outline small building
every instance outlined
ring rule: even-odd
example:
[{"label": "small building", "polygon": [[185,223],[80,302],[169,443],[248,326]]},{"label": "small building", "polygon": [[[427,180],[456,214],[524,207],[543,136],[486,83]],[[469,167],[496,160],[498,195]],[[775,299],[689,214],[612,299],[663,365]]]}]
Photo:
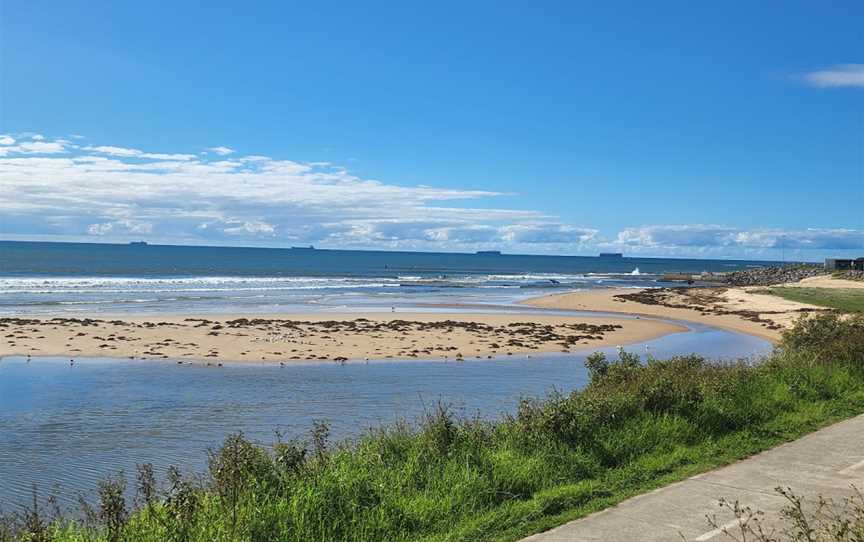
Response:
[{"label": "small building", "polygon": [[826,258],[825,263],[825,269],[828,271],[849,271],[851,270],[864,271],[864,256],[856,259],[848,259]]}]

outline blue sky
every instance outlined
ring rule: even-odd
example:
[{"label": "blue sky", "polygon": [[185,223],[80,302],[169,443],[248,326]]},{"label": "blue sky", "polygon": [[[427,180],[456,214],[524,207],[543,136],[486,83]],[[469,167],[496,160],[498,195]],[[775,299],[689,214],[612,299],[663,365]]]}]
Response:
[{"label": "blue sky", "polygon": [[309,242],[321,247],[454,250],[499,249],[513,252],[579,254],[615,249],[636,255],[775,258],[784,244],[788,256],[808,259],[864,252],[864,190],[864,5],[860,2],[354,2],[350,3],[220,2],[32,2],[2,2],[0,21],[0,224],[0,238],[118,241],[143,238],[156,242],[281,246]]}]

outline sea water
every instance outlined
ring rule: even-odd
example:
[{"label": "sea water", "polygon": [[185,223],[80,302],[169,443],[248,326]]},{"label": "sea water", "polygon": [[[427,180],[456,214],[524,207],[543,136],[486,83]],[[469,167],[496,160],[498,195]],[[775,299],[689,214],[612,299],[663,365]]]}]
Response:
[{"label": "sea water", "polygon": [[662,286],[660,275],[667,272],[733,271],[766,262],[678,259],[615,258],[325,250],[17,242],[0,242],[0,315],[76,313],[130,313],[283,312],[383,310],[441,306],[497,306],[511,304],[530,297],[577,289]]}]

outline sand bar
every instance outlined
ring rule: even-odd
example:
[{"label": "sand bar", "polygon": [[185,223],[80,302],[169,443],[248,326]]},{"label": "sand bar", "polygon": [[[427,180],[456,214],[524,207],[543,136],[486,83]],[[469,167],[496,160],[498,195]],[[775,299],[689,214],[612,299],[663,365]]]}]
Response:
[{"label": "sand bar", "polygon": [[309,360],[416,359],[485,358],[489,356],[523,355],[527,353],[572,351],[639,342],[686,330],[685,326],[656,320],[529,314],[356,313],[344,314],[319,314],[147,316],[137,317],[77,316],[0,318],[0,357],[13,355],[171,359],[215,363],[223,361],[284,362]]},{"label": "sand bar", "polygon": [[759,293],[759,287],[737,288],[682,288],[655,289],[607,289],[572,292],[536,298],[525,301],[528,305],[549,309],[610,312],[642,315],[694,322],[752,335],[775,342],[780,338],[782,332],[803,315],[826,310],[822,307],[786,300],[769,294]]}]

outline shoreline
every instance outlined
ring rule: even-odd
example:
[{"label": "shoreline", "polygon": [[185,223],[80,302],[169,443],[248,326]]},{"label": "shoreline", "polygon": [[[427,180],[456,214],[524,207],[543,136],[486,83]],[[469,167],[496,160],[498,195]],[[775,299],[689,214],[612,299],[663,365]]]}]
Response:
[{"label": "shoreline", "polygon": [[463,313],[429,312],[395,313],[216,314],[198,314],[163,316],[76,315],[0,318],[0,356],[105,357],[144,359],[168,359],[201,363],[244,362],[346,361],[351,360],[471,359],[553,352],[569,352],[642,342],[670,334],[689,331],[686,327],[672,322],[650,319],[558,315],[533,312]]},{"label": "shoreline", "polygon": [[542,309],[598,312],[674,320],[702,324],[730,331],[742,333],[764,339],[776,344],[780,340],[783,330],[791,326],[797,318],[809,313],[825,311],[824,307],[784,300],[776,297],[759,293],[759,287],[680,287],[674,288],[640,289],[616,288],[576,291],[537,297],[522,301],[526,305]]},{"label": "shoreline", "polygon": [[[777,344],[784,329],[805,314],[826,309],[766,295],[753,287],[679,287],[675,288],[619,288],[578,290],[525,299],[511,306],[431,304],[409,312],[378,311],[281,313],[88,314],[0,317],[0,357],[21,356],[118,357],[136,359],[170,359],[193,362],[269,362],[440,359],[477,359],[536,353],[569,352],[639,343],[673,333],[688,332],[687,321],[752,336]],[[577,311],[583,315],[560,314]]]}]

